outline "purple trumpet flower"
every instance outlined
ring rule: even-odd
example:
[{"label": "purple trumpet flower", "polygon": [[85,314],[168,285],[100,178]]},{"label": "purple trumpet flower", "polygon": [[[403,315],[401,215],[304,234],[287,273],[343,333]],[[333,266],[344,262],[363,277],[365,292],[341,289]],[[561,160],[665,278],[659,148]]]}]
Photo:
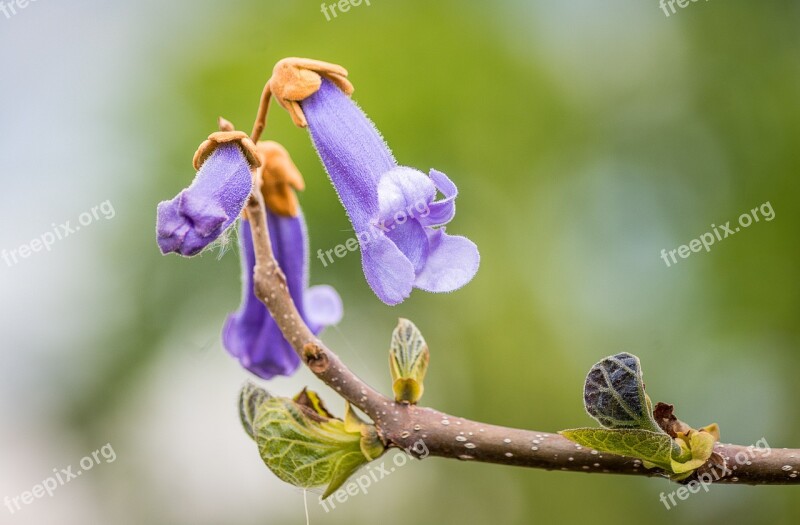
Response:
[{"label": "purple trumpet flower", "polygon": [[[457,187],[444,173],[432,169],[428,175],[413,168],[399,166],[375,126],[351,99],[327,79],[323,78],[320,89],[300,103],[314,144],[351,221],[361,246],[363,271],[370,287],[383,302],[390,305],[398,304],[408,297],[414,287],[431,292],[450,292],[463,286],[473,278],[479,266],[479,253],[476,245],[465,237],[448,235],[442,226],[454,218]],[[435,200],[438,191],[445,197],[441,200]]]},{"label": "purple trumpet flower", "polygon": [[171,200],[161,202],[157,209],[157,241],[162,254],[174,252],[184,256],[196,255],[217,239],[239,217],[252,190],[251,167],[245,154],[239,145],[233,141],[218,145],[200,168],[192,184]]},{"label": "purple trumpet flower", "polygon": [[[239,236],[243,274],[243,300],[239,310],[228,317],[223,330],[223,343],[228,352],[239,360],[243,367],[262,378],[269,379],[277,375],[291,375],[300,364],[300,359],[282,333],[266,307],[254,294],[253,270],[256,262],[249,222],[241,221]],[[275,257],[285,276],[290,295],[304,320],[316,336],[325,327],[339,322],[343,313],[342,302],[337,292],[331,286],[321,285],[308,288],[308,244],[306,228],[302,213],[294,217],[278,215],[267,209],[268,229]]]}]

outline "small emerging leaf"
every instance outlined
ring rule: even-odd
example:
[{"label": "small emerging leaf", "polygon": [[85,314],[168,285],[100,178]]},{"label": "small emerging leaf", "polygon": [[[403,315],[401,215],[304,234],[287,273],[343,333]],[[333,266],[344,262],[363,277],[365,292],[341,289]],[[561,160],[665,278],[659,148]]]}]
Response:
[{"label": "small emerging leaf", "polygon": [[645,392],[640,363],[638,357],[628,353],[622,353],[608,357],[593,366],[587,376],[584,388],[584,404],[586,411],[604,427],[612,429],[640,429],[658,433],[664,433],[654,419],[650,400]]},{"label": "small emerging leaf", "polygon": [[673,472],[677,474],[689,473],[702,466],[711,456],[715,445],[719,438],[719,430],[717,424],[712,424],[700,430],[690,430],[687,434],[679,433],[675,441],[680,445],[681,453],[677,457],[673,456],[671,464]]},{"label": "small emerging leaf", "polygon": [[720,439],[720,431],[719,426],[716,422],[701,428],[700,431],[709,432],[714,438],[715,442],[718,442]]},{"label": "small emerging leaf", "polygon": [[353,409],[349,401],[345,401],[345,407],[344,426],[347,432],[356,433],[360,433],[362,427],[366,424],[356,413]]},{"label": "small emerging leaf", "polygon": [[674,442],[667,434],[638,429],[613,429],[591,428],[580,428],[561,431],[562,435],[578,444],[605,452],[637,458],[645,462],[670,472]]},{"label": "small emerging leaf", "polygon": [[258,387],[251,382],[247,382],[241,390],[239,406],[240,408],[240,418],[243,426],[250,437],[255,440],[253,425],[255,421],[257,409],[267,399],[271,397],[268,392]]},{"label": "small emerging leaf", "polygon": [[424,379],[429,361],[429,349],[420,331],[411,321],[401,318],[392,335],[392,340],[390,350],[390,367],[393,383],[393,391],[397,402],[417,403],[424,392]]},{"label": "small emerging leaf", "polygon": [[331,419],[335,417],[328,411],[323,402],[316,392],[315,392],[305,388],[292,399],[297,403],[311,409],[319,416],[324,419]]},{"label": "small emerging leaf", "polygon": [[361,433],[362,438],[360,443],[362,452],[367,459],[371,461],[378,458],[385,452],[386,448],[379,436],[376,427],[373,425],[365,425],[362,426]]},{"label": "small emerging leaf", "polygon": [[366,424],[356,413],[349,402],[345,402],[345,408],[344,427],[347,432],[358,433],[362,436],[361,443],[361,448],[362,452],[368,460],[374,460],[385,452],[385,447],[378,434],[374,425]]}]

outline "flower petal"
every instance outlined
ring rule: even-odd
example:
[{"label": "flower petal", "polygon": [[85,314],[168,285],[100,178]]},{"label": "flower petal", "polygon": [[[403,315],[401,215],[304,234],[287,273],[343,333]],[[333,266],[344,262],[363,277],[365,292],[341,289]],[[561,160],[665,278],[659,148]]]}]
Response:
[{"label": "flower petal", "polygon": [[448,292],[453,291],[467,284],[474,276],[478,270],[480,258],[477,246],[466,237],[446,235],[444,228],[434,230],[428,228],[429,252],[425,266],[418,274],[414,283],[415,287],[431,292]]},{"label": "flower petal", "polygon": [[264,304],[253,294],[253,270],[255,263],[255,256],[252,243],[252,234],[248,222],[242,221],[239,234],[242,267],[243,297],[242,304],[238,311],[228,316],[223,331],[223,343],[227,351],[239,360],[243,367],[262,378],[269,379],[277,375],[291,375],[300,364],[300,359],[286,340]]},{"label": "flower petal", "polygon": [[415,277],[414,266],[395,243],[386,236],[379,235],[368,241],[361,244],[362,254],[362,266],[367,282],[378,297],[385,303],[389,305],[394,305],[401,302],[410,295]]},{"label": "flower petal", "polygon": [[429,245],[425,229],[417,220],[410,219],[403,223],[395,223],[390,227],[391,231],[385,234],[391,239],[413,266],[416,274],[425,266],[429,249]]},{"label": "flower petal", "polygon": [[[254,294],[253,272],[256,260],[252,241],[252,232],[248,221],[242,221],[239,236],[242,267],[243,299],[239,310],[228,317],[223,332],[223,343],[228,352],[239,360],[242,365],[253,373],[266,380],[278,375],[291,375],[298,367],[300,360],[292,346],[285,338],[266,307]],[[308,275],[308,244],[305,224],[302,212],[295,217],[279,216],[267,210],[267,222],[274,255],[285,276],[289,292],[301,316],[316,335],[326,326],[337,323],[341,319],[343,310],[341,300],[333,287],[322,285],[306,290]]]},{"label": "flower petal", "polygon": [[304,304],[306,316],[309,326],[316,336],[325,327],[338,324],[343,316],[343,306],[341,298],[334,288],[328,285],[319,285],[307,289],[304,295]]},{"label": "flower petal", "polygon": [[428,203],[432,201],[436,193],[436,187],[431,179],[422,172],[412,168],[400,166],[384,173],[379,181],[377,190],[380,217],[388,222],[401,220],[409,218],[416,218],[416,214],[423,214],[428,208]]},{"label": "flower petal", "polygon": [[178,202],[180,195],[171,201],[164,201],[158,204],[157,209],[157,240],[160,249],[164,254],[179,250],[183,243],[190,226],[182,215],[178,211]]},{"label": "flower petal", "polygon": [[455,199],[458,193],[457,188],[450,178],[443,173],[431,168],[430,176],[438,191],[442,193],[445,197],[443,200],[432,202],[428,206],[428,213],[424,216],[420,216],[419,221],[426,226],[440,226],[446,224],[452,220],[455,215]]},{"label": "flower petal", "polygon": [[185,256],[194,256],[212,243],[228,228],[234,223],[239,216],[252,189],[252,177],[249,163],[239,146],[233,143],[226,143],[218,146],[203,164],[191,185],[171,200],[159,203],[157,214],[157,241],[163,254],[175,252]]},{"label": "flower petal", "polygon": [[[362,248],[362,266],[369,285],[382,301],[390,305],[401,303],[415,286],[430,291],[451,291],[467,283],[476,273],[479,262],[477,247],[466,238],[450,236],[427,228],[448,223],[455,214],[456,185],[444,174],[432,169],[429,175],[412,168],[398,166],[390,151],[370,120],[349,97],[324,77],[319,90],[300,103],[307,120],[313,142],[352,224]],[[445,196],[442,201],[434,202],[437,190]]]},{"label": "flower petal", "polygon": [[188,220],[192,222],[193,228],[200,237],[206,237],[220,233],[219,229],[229,218],[224,209],[218,203],[203,196],[184,190],[178,197],[178,212]]},{"label": "flower petal", "polygon": [[247,322],[234,314],[229,315],[223,329],[223,342],[225,347],[231,355],[237,358],[242,366],[251,372],[264,379],[270,379],[278,375],[289,376],[299,367],[300,360],[292,347],[283,337],[277,325],[267,312],[265,307],[261,304],[264,311],[264,317],[261,322]]},{"label": "flower petal", "polygon": [[290,294],[301,315],[305,318],[303,306],[304,292],[308,284],[308,241],[305,223],[302,213],[295,217],[277,215],[267,209],[267,221],[269,234],[275,258],[286,278],[286,283]]},{"label": "flower petal", "polygon": [[369,227],[369,221],[377,212],[376,188],[381,175],[396,166],[394,157],[374,125],[354,102],[330,81],[323,77],[320,89],[315,93],[300,103],[307,120],[310,133],[316,149],[356,231],[366,231]]}]

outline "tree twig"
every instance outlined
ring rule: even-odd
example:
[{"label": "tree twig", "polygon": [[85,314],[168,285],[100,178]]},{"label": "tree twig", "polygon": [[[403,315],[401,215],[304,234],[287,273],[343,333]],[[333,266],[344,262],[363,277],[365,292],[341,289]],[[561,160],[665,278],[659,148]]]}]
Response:
[{"label": "tree twig", "polygon": [[251,135],[251,140],[257,144],[266,125],[266,120],[272,94],[270,82],[268,80],[264,87],[260,100],[259,106]]},{"label": "tree twig", "polygon": [[[318,378],[368,415],[373,421],[385,445],[402,448],[414,454],[414,444],[422,439],[429,455],[468,461],[475,461],[543,469],[595,473],[638,475],[649,477],[660,475],[662,471],[645,468],[640,460],[597,451],[580,446],[555,433],[516,429],[486,424],[448,415],[431,408],[399,403],[372,388],[359,378],[320,340],[311,331],[302,319],[288,291],[285,278],[273,254],[267,228],[264,200],[257,189],[249,199],[246,210],[251,227],[256,259],[254,274],[254,292],[269,310],[284,335],[306,365]],[[715,451],[726,460],[726,466],[709,477],[713,482],[747,484],[800,484],[800,449],[768,449],[728,444],[716,444]]]}]

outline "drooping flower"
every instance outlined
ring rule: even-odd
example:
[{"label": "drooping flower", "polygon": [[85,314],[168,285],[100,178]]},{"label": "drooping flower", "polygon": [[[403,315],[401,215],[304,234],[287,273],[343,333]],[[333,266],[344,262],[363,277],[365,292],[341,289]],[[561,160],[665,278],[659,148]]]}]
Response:
[{"label": "drooping flower", "polygon": [[[382,301],[391,305],[398,304],[408,297],[414,287],[431,292],[449,292],[460,288],[472,279],[479,267],[479,255],[476,245],[465,237],[449,235],[443,226],[455,216],[456,185],[443,173],[432,169],[428,175],[413,168],[399,166],[375,126],[351,99],[326,78],[322,78],[320,89],[300,102],[314,144],[356,232],[362,252],[362,266],[367,282]],[[443,199],[436,200],[437,191],[443,195]]]},{"label": "drooping flower", "polygon": [[192,184],[171,200],[161,202],[157,209],[157,242],[162,253],[175,252],[184,256],[193,256],[199,253],[222,235],[240,216],[253,185],[251,171],[259,165],[254,146],[244,132],[224,131],[212,134],[196,153],[194,164],[198,172]]},{"label": "drooping flower", "polygon": [[[309,252],[306,226],[292,189],[302,188],[302,178],[284,148],[273,142],[260,142],[257,147],[262,164],[262,186],[267,204],[267,225],[274,255],[285,276],[289,292],[301,316],[315,335],[327,326],[338,323],[342,316],[342,302],[336,291],[326,284],[308,288],[309,270]],[[242,266],[243,300],[238,311],[229,315],[223,330],[223,343],[228,352],[239,360],[244,367],[260,377],[269,379],[277,375],[291,375],[300,364],[300,359],[282,333],[266,307],[254,294],[254,268],[256,261],[249,221],[242,220],[239,231],[240,253]]]}]

